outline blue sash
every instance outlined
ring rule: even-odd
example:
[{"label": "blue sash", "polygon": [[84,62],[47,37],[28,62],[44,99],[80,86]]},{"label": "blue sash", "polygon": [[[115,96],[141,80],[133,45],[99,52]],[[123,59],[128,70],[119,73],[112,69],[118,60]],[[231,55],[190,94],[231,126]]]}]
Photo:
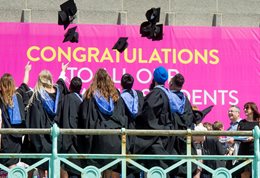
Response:
[{"label": "blue sash", "polygon": [[57,91],[55,101],[53,100],[45,90],[46,89],[42,89],[40,90],[41,100],[42,101],[44,110],[52,117],[56,116],[58,107],[60,92],[58,87],[57,86]]},{"label": "blue sash", "polygon": [[13,125],[17,124],[21,124],[22,122],[22,120],[19,106],[16,94],[14,94],[12,98],[13,98],[13,107],[7,106],[7,108],[10,120],[10,123]]},{"label": "blue sash", "polygon": [[159,85],[158,85],[154,87],[156,88],[160,88],[167,96],[169,100],[170,109],[172,113],[176,112],[180,114],[183,114],[184,112],[184,110],[186,98],[182,92],[183,96],[183,98],[179,98],[176,94],[170,91],[164,87]]},{"label": "blue sash", "polygon": [[114,107],[114,103],[111,97],[109,98],[109,102],[105,99],[103,95],[101,95],[101,93],[97,90],[95,90],[93,95],[99,109],[101,113],[102,113],[106,115],[111,116],[113,113]]},{"label": "blue sash", "polygon": [[132,118],[135,118],[137,116],[138,110],[138,96],[136,91],[132,89],[133,95],[132,95],[128,92],[126,91],[128,90],[123,90],[123,93],[122,91],[121,96],[128,109],[130,113]]}]

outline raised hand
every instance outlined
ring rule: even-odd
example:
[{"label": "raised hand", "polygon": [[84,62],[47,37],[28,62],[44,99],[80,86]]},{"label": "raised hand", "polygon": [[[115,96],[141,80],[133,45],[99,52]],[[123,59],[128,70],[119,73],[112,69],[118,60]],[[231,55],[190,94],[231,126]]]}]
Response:
[{"label": "raised hand", "polygon": [[65,72],[66,71],[68,67],[70,62],[69,62],[66,64],[62,63],[62,72]]},{"label": "raised hand", "polygon": [[25,71],[24,76],[23,83],[28,84],[29,80],[29,74],[32,68],[32,64],[31,66],[30,62],[28,62],[25,67]]},{"label": "raised hand", "polygon": [[32,64],[31,66],[30,62],[28,62],[25,67],[25,72],[30,72],[32,68]]}]

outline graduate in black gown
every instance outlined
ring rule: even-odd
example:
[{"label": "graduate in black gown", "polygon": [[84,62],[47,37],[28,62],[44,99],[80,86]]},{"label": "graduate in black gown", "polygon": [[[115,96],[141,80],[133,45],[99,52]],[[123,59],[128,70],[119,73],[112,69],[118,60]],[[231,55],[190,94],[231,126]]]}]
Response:
[{"label": "graduate in black gown", "polygon": [[[167,70],[163,67],[159,67],[155,69],[153,76],[154,76],[154,88],[150,87],[151,91],[145,98],[143,107],[141,115],[137,118],[136,123],[136,128],[140,129],[155,130],[174,130],[174,118],[170,106],[170,91],[164,87],[164,83],[168,80],[168,74]],[[134,154],[167,155],[177,154],[174,148],[175,140],[174,136],[167,137],[163,136],[154,136],[150,137],[144,136],[137,136],[135,141],[134,148]],[[155,166],[159,166],[165,169],[176,161],[168,160],[150,160],[148,161],[141,161],[144,165],[148,169]],[[173,171],[176,172],[176,170]]]},{"label": "graduate in black gown", "polygon": [[[81,107],[80,112],[79,124],[80,128],[93,129],[116,129],[127,128],[128,123],[123,102],[119,95],[119,93],[115,87],[113,82],[111,78],[107,72],[103,69],[99,69],[96,73],[92,82],[90,86],[84,95],[84,99]],[[103,136],[99,135],[93,136],[85,136],[81,137],[79,142],[82,153],[103,154],[121,154],[121,140],[120,136],[110,135]],[[93,160],[82,160],[82,166],[93,165],[99,168],[107,164],[113,160],[99,159]],[[120,165],[118,164],[103,172],[103,177],[111,177],[118,178],[120,175],[114,171],[120,171]]]},{"label": "graduate in black gown", "polygon": [[[121,97],[123,99],[125,108],[125,114],[127,115],[128,119],[128,129],[134,129],[136,128],[135,124],[136,126],[135,120],[142,111],[143,104],[144,102],[144,98],[143,94],[140,90],[136,90],[132,89],[134,82],[134,78],[129,74],[127,73],[123,75],[121,79],[121,84],[122,88]],[[130,152],[132,152],[134,141],[135,136],[131,136],[130,138],[129,136],[129,143],[126,145],[130,147],[129,148]]]},{"label": "graduate in black gown", "polygon": [[[69,88],[70,92],[63,97],[61,116],[62,120],[61,126],[62,128],[77,129],[78,127],[78,114],[80,106],[82,102],[82,97],[80,93],[82,86],[82,80],[78,77],[73,77],[70,83]],[[77,135],[63,135],[62,140],[62,153],[65,153],[74,154],[78,153],[77,142]],[[78,176],[79,176],[79,172],[76,171],[70,167],[66,165],[65,164],[65,169],[68,173],[68,176],[74,176],[74,178]],[[73,159],[72,162],[78,165],[80,164],[79,160],[77,160]]]},{"label": "graduate in black gown", "polygon": [[[30,128],[50,128],[56,123],[60,128],[62,121],[60,117],[62,102],[62,97],[64,93],[65,84],[63,80],[59,80],[59,85],[53,84],[52,76],[49,70],[42,70],[39,75],[37,83],[36,83],[32,97],[30,99],[28,106],[28,112],[27,123]],[[52,149],[52,139],[50,135],[37,134],[39,135],[29,135],[30,146],[27,151],[30,153],[51,153]],[[39,166],[38,169],[41,176],[44,176],[44,172],[48,169],[48,162]],[[58,152],[62,151],[61,150],[61,142],[62,138],[61,134],[58,138]],[[36,159],[32,159],[28,160],[23,160],[27,163],[32,164],[39,160]]]},{"label": "graduate in black gown", "polygon": [[[143,104],[144,102],[144,98],[143,94],[140,90],[136,90],[132,89],[134,83],[134,79],[132,75],[127,73],[121,77],[121,84],[122,88],[121,97],[123,99],[125,108],[125,114],[128,118],[128,129],[134,129],[136,128],[136,124],[135,121],[138,116],[142,111]],[[129,153],[133,153],[133,150],[136,136],[128,136],[127,150],[129,150]],[[133,171],[134,170],[130,170],[130,169],[126,171],[130,174],[127,176],[128,178],[137,177],[140,175],[139,171],[135,171],[138,172],[135,175],[130,173],[133,172]],[[128,165],[129,168],[133,166]]]},{"label": "graduate in black gown", "polygon": [[[199,124],[202,120],[211,110],[213,106],[211,106],[202,111],[199,111],[193,110],[192,106],[187,96],[181,91],[183,86],[185,82],[185,78],[182,74],[178,73],[170,80],[169,86],[172,93],[173,101],[171,105],[173,109],[174,124],[174,128],[177,130],[181,130],[194,129],[195,124]],[[175,147],[174,145],[176,152],[180,155],[186,155],[186,137],[182,137],[178,136],[175,141]],[[178,175],[183,176],[187,175],[186,174],[186,167],[187,166],[184,165],[180,166],[178,171]],[[191,151],[193,155],[196,155],[196,150],[194,145],[192,143]],[[196,167],[194,165],[192,169],[195,174]]]},{"label": "graduate in black gown", "polygon": [[[0,128],[25,128],[25,104],[29,102],[22,96],[29,96],[30,90],[27,85],[29,78],[29,73],[31,69],[31,65],[28,63],[25,67],[25,71],[24,80],[20,87],[16,91],[15,86],[15,82],[11,74],[6,73],[1,77],[0,82],[0,101],[1,119],[1,123]],[[0,145],[1,149],[0,150],[1,153],[21,153],[22,147],[22,136],[24,135],[18,134],[1,134]],[[19,159],[15,159],[3,158],[5,159],[0,159],[0,163],[10,168],[14,166],[18,163]]]}]

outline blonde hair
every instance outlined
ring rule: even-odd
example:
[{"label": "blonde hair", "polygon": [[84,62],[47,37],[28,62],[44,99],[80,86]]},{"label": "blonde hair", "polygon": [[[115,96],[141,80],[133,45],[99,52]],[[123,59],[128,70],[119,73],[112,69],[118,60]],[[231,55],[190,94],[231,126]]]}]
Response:
[{"label": "blonde hair", "polygon": [[37,82],[34,88],[34,91],[32,97],[30,99],[28,106],[31,104],[34,98],[35,96],[37,100],[38,98],[39,100],[39,96],[38,96],[41,89],[48,88],[52,88],[53,86],[52,74],[51,74],[49,70],[42,70],[39,74]]},{"label": "blonde hair", "polygon": [[43,70],[39,73],[38,80],[35,86],[35,90],[39,91],[42,87],[45,88],[51,88],[53,87],[52,74],[51,75],[50,71],[46,70]]},{"label": "blonde hair", "polygon": [[9,106],[12,107],[13,105],[13,100],[12,98],[14,94],[16,89],[15,88],[15,82],[11,74],[7,73],[6,73],[1,77],[0,81],[1,99],[2,99],[4,104]]},{"label": "blonde hair", "polygon": [[96,91],[94,90],[99,90],[99,91],[107,100],[111,97],[115,103],[119,99],[119,95],[117,90],[114,85],[114,83],[109,75],[106,70],[102,69],[99,69],[96,73],[92,82],[92,83],[86,92],[85,91],[84,97],[88,99],[94,95],[92,94]]}]

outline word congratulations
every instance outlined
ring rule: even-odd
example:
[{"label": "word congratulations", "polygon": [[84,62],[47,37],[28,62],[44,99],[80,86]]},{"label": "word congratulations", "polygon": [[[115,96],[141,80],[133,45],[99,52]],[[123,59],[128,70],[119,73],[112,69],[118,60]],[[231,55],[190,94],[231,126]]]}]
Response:
[{"label": "word congratulations", "polygon": [[103,49],[100,49],[96,47],[90,47],[86,48],[82,47],[78,47],[74,48],[68,47],[64,49],[60,47],[55,47],[47,46],[43,47],[35,46],[31,46],[27,51],[27,56],[30,61],[36,62],[42,60],[46,62],[58,61],[59,62],[70,62],[74,60],[79,63],[87,62],[104,63],[102,62],[116,63],[120,63],[124,62],[129,63],[136,63],[149,64],[153,63],[164,64],[174,64],[178,63],[183,64],[201,64],[199,63],[215,65],[220,62],[220,58],[218,57],[219,51],[216,49],[192,49],[175,49],[167,48],[153,49],[150,52],[148,49],[138,48],[126,49],[122,56],[117,50],[111,50],[107,48]]}]

